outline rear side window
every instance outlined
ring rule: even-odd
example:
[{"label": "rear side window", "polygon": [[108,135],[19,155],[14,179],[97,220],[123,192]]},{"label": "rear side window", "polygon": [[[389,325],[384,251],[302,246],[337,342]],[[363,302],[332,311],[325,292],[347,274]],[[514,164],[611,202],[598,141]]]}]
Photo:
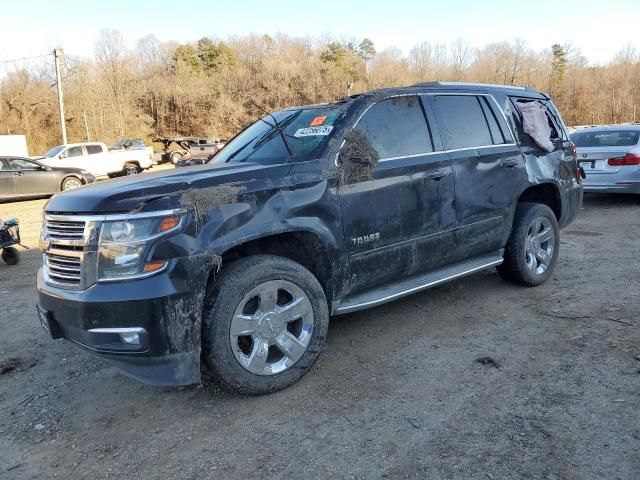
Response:
[{"label": "rear side window", "polygon": [[576,147],[628,147],[637,145],[640,138],[640,131],[628,130],[620,130],[616,131],[586,131],[573,133],[570,137]]},{"label": "rear side window", "polygon": [[89,155],[93,154],[97,154],[102,153],[102,147],[99,145],[88,145],[86,146],[87,154]]},{"label": "rear side window", "polygon": [[528,146],[538,149],[540,148],[531,137],[531,136],[524,132],[523,119],[517,104],[524,103],[537,102],[542,104],[546,109],[546,115],[548,124],[551,131],[549,140],[554,141],[558,139],[564,139],[564,134],[559,120],[556,116],[557,114],[552,105],[545,101],[541,100],[536,100],[528,98],[509,97],[512,105],[512,119],[515,125],[515,128],[518,134],[519,140],[522,144]]},{"label": "rear side window", "polygon": [[[432,97],[434,109],[436,113],[440,132],[445,150],[485,146],[494,144],[487,117],[478,97],[471,95],[436,95]],[[495,143],[505,143],[496,124],[495,128],[498,139]],[[496,122],[495,117],[492,122]]]},{"label": "rear side window", "polygon": [[355,129],[361,132],[368,140],[370,144],[377,152],[381,159],[432,152],[433,150],[425,117],[418,96],[403,96],[385,99],[373,105],[356,125]]}]

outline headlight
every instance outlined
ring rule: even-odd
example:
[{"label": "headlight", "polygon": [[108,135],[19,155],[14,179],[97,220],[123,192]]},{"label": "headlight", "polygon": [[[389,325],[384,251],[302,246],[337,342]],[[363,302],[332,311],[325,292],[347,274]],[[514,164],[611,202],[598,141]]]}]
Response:
[{"label": "headlight", "polygon": [[178,228],[182,217],[178,215],[169,215],[167,216],[103,222],[101,227],[98,251],[98,280],[105,281],[147,276],[162,270],[167,265],[167,261],[155,260],[151,261],[146,258],[147,248],[151,240],[168,233]]}]

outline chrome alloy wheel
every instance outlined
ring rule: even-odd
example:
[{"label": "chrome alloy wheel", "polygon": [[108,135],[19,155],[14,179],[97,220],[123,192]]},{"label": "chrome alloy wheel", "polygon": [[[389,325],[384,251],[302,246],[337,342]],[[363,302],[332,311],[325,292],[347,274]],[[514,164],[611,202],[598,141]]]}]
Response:
[{"label": "chrome alloy wheel", "polygon": [[81,187],[83,184],[81,181],[75,178],[70,178],[64,181],[63,190],[66,191]]},{"label": "chrome alloy wheel", "polygon": [[269,280],[255,287],[243,297],[235,311],[231,322],[229,335],[233,353],[237,361],[249,372],[259,375],[273,375],[285,371],[297,362],[306,351],[311,340],[314,323],[313,309],[309,298],[301,288],[290,282],[283,280]]},{"label": "chrome alloy wheel", "polygon": [[125,175],[127,176],[136,175],[138,174],[138,170],[137,169],[135,166],[128,166],[125,170]]},{"label": "chrome alloy wheel", "polygon": [[525,246],[526,264],[530,271],[537,275],[543,274],[549,267],[553,258],[554,250],[554,231],[550,221],[546,218],[542,217],[537,217],[531,224],[528,231]]}]

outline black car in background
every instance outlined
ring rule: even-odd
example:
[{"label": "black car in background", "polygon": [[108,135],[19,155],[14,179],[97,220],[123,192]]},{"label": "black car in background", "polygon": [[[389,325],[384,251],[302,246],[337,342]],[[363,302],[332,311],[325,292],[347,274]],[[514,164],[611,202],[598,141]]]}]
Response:
[{"label": "black car in background", "polygon": [[90,173],[81,169],[61,167],[50,167],[42,164],[37,161],[22,157],[4,156],[0,158],[0,202],[12,201],[17,200],[49,196],[62,191],[70,190],[95,181],[95,177]]}]

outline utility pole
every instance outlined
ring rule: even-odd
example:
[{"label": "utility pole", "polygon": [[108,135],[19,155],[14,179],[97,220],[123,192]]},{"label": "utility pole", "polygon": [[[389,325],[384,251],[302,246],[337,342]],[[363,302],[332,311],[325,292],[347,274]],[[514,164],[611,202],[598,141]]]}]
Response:
[{"label": "utility pole", "polygon": [[64,113],[63,94],[62,87],[60,69],[60,59],[63,54],[63,49],[57,48],[53,50],[54,55],[57,87],[59,108],[60,121],[61,127],[62,143],[67,145],[66,123],[65,125]]},{"label": "utility pole", "polygon": [[83,112],[85,128],[87,140],[89,142],[91,141],[89,131],[87,116],[86,112]]}]

